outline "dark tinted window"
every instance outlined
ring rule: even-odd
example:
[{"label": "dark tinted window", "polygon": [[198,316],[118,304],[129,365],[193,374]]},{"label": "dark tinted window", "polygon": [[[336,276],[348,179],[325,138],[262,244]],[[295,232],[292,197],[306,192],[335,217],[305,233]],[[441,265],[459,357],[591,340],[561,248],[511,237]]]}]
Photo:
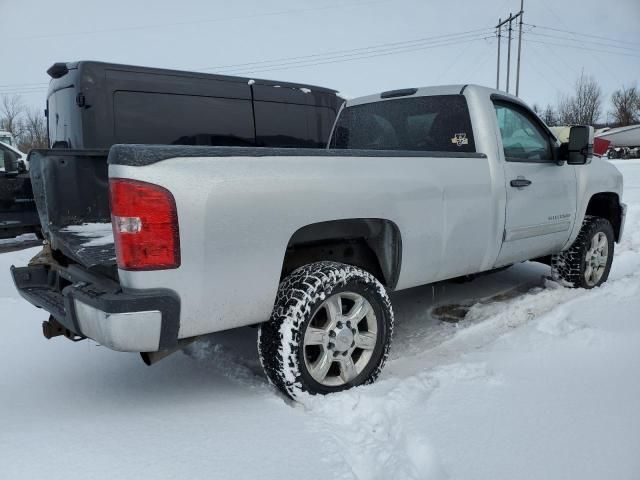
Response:
[{"label": "dark tinted window", "polygon": [[461,95],[444,95],[442,96],[415,97],[377,102],[349,107],[343,110],[339,117],[331,144],[331,148],[356,149],[437,151],[456,152],[475,152],[475,146],[466,99]]},{"label": "dark tinted window", "polygon": [[273,147],[325,148],[335,116],[332,110],[326,107],[271,102],[255,101],[256,130],[256,142],[257,146]]},{"label": "dark tinted window", "polygon": [[121,91],[114,93],[115,139],[117,143],[144,143],[198,145],[244,146],[254,145],[253,117],[250,100],[169,94]]},{"label": "dark tinted window", "polygon": [[81,116],[82,111],[76,104],[76,98],[77,90],[74,88],[62,88],[49,96],[47,103],[48,115],[47,123],[48,121],[49,144],[51,147],[82,148],[85,146],[82,141]]}]

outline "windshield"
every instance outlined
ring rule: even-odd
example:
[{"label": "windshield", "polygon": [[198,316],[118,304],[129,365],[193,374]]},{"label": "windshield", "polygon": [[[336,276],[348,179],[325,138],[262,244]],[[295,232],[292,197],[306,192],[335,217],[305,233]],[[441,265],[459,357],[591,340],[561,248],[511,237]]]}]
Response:
[{"label": "windshield", "polygon": [[349,107],[345,108],[340,115],[330,144],[330,148],[349,149],[401,150],[420,151],[468,152],[475,152],[475,145],[466,100],[463,95],[443,95],[439,96],[415,97],[382,101]]},{"label": "windshield", "polygon": [[1,134],[0,135],[0,142],[13,146],[13,139],[11,135]]}]

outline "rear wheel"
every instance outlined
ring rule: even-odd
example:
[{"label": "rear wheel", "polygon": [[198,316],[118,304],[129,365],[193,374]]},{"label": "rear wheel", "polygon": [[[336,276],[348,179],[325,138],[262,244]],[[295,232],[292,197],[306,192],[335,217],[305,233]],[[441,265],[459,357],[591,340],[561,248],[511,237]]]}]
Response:
[{"label": "rear wheel", "polygon": [[258,344],[261,362],[270,381],[291,398],[295,398],[303,392],[325,394],[372,382],[377,378],[387,357],[393,328],[393,313],[389,299],[383,286],[371,274],[353,266],[332,262],[319,262],[299,268],[281,283],[271,320],[261,325]]},{"label": "rear wheel", "polygon": [[611,223],[602,217],[586,216],[579,234],[570,248],[558,255],[553,257],[552,264],[555,276],[563,280],[571,286],[590,289],[600,285],[607,280],[610,270],[614,253],[614,233]]}]

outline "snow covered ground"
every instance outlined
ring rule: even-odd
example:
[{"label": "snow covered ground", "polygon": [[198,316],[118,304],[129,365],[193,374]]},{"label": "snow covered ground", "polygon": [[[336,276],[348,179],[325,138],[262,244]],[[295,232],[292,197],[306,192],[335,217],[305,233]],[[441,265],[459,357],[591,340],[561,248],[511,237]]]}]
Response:
[{"label": "snow covered ground", "polygon": [[[618,248],[608,284],[594,291],[568,290],[544,279],[549,270],[538,264],[525,264],[464,284],[448,283],[414,289],[393,295],[397,326],[391,358],[378,384],[327,397],[314,397],[304,405],[288,403],[265,382],[255,354],[256,331],[248,328],[216,335],[149,368],[134,355],[111,352],[90,342],[72,343],[63,339],[45,341],[38,328],[47,315],[19,299],[9,279],[8,266],[24,264],[38,249],[0,254],[0,317],[3,328],[0,345],[0,477],[10,479],[118,479],[123,478],[254,479],[582,479],[640,479],[640,161],[617,162],[625,177],[625,200],[629,205],[625,238]],[[463,321],[457,324],[434,319],[433,307],[444,305],[471,306]]]}]

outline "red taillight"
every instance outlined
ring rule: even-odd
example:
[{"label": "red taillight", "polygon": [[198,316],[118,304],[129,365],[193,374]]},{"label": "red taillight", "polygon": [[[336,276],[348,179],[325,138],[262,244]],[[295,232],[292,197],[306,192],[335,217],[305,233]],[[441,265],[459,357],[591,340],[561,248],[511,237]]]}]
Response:
[{"label": "red taillight", "polygon": [[173,195],[163,187],[149,183],[125,179],[110,179],[110,198],[112,222],[118,267],[127,270],[155,270],[176,268],[180,266],[180,255],[179,232],[176,206]]}]

